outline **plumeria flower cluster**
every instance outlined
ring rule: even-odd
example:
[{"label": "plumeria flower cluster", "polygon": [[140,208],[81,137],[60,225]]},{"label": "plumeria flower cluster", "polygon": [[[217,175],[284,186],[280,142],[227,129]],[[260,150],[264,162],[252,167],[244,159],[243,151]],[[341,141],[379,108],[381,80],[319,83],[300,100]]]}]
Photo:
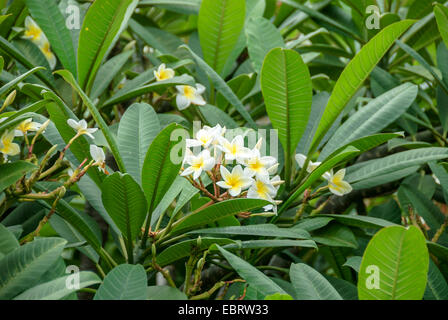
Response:
[{"label": "plumeria flower cluster", "polygon": [[[342,196],[351,192],[353,187],[346,181],[344,179],[346,171],[345,169],[341,169],[335,173],[334,173],[332,168],[329,172],[325,172],[322,176],[324,179],[328,181],[328,187],[330,191],[334,194],[338,196]],[[295,158],[300,168],[303,168],[306,162],[306,156],[302,154],[296,154]],[[310,161],[306,169],[307,172],[310,173],[318,167],[322,163],[318,162],[314,162]]]},{"label": "plumeria flower cluster", "polygon": [[37,45],[46,58],[51,68],[54,69],[56,62],[56,58],[51,49],[50,44],[47,38],[40,27],[37,24],[29,15],[25,19],[25,30],[24,34],[22,38],[32,41],[33,43]]},{"label": "plumeria flower cluster", "polygon": [[[183,110],[188,108],[191,104],[201,106],[206,104],[206,102],[202,96],[206,88],[200,84],[196,84],[196,86],[180,85],[176,86],[177,93],[176,96],[176,103],[179,110]],[[165,64],[161,64],[154,72],[154,75],[157,81],[163,81],[171,79],[175,77],[175,72],[172,68],[167,68]]]},{"label": "plumeria flower cluster", "polygon": [[[201,190],[209,197],[216,202],[232,198],[250,198],[270,201],[272,205],[266,206],[264,210],[276,212],[276,207],[280,202],[275,200],[279,187],[283,182],[277,174],[278,164],[277,158],[270,156],[262,156],[260,152],[263,140],[261,138],[252,150],[245,146],[243,135],[238,135],[231,140],[224,137],[227,128],[218,125],[214,127],[205,126],[197,132],[194,138],[186,141],[187,149],[181,176],[187,177],[194,186]],[[209,176],[213,184],[214,193],[207,190],[202,181],[201,177],[204,172]],[[199,149],[196,153],[191,150]]]}]

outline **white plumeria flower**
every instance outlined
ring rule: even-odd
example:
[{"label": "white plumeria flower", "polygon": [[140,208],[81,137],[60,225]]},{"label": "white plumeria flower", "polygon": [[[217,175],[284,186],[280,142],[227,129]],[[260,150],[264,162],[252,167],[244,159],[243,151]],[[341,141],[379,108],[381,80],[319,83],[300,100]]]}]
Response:
[{"label": "white plumeria flower", "polygon": [[351,185],[347,182],[342,179],[344,179],[346,170],[342,169],[338,171],[334,175],[332,169],[328,174],[328,186],[331,192],[336,195],[338,196],[342,196],[351,192],[353,190],[352,189]]},{"label": "white plumeria flower", "polygon": [[95,162],[94,161],[94,165],[98,166],[99,170],[106,174],[109,174],[107,170],[106,169],[106,158],[103,149],[95,145],[90,145],[90,153],[92,158]]},{"label": "white plumeria flower", "polygon": [[218,124],[218,125],[212,128],[208,126],[205,126],[196,133],[196,139],[188,139],[186,140],[186,144],[187,148],[193,147],[197,147],[201,146],[202,147],[207,148],[211,145],[217,143],[219,137],[222,136],[223,129],[225,130],[225,127],[223,128]]},{"label": "white plumeria flower", "polygon": [[198,179],[201,175],[203,171],[208,171],[213,168],[215,164],[215,160],[210,154],[210,150],[204,150],[197,156],[196,156],[190,152],[190,154],[187,154],[185,158],[185,162],[191,166],[182,172],[181,176],[187,176],[193,174],[193,178],[194,180]]},{"label": "white plumeria flower", "polygon": [[246,160],[252,156],[251,150],[245,147],[244,146],[244,139],[241,135],[237,135],[230,143],[226,138],[222,137],[218,138],[220,143],[219,147],[225,154],[225,161],[231,161],[236,160],[240,163],[244,164]]},{"label": "white plumeria flower", "polygon": [[[305,164],[307,158],[305,155],[301,154],[296,154],[295,158],[300,168],[304,168],[303,167]],[[318,167],[321,163],[322,162],[314,162],[310,161],[306,169],[307,172],[310,173]]]},{"label": "white plumeria flower", "polygon": [[42,30],[33,19],[29,16],[28,15],[25,19],[25,30],[24,35],[21,37],[28,40],[30,40],[39,46],[46,40],[47,40]]},{"label": "white plumeria flower", "polygon": [[18,126],[15,131],[15,135],[17,136],[21,136],[25,135],[28,131],[37,131],[40,129],[41,125],[40,123],[34,122],[32,121],[32,117],[21,122]]},{"label": "white plumeria flower", "polygon": [[155,76],[157,81],[161,81],[171,79],[175,76],[175,72],[174,70],[170,68],[166,68],[166,66],[164,63],[160,65],[157,70],[154,71],[154,76]]},{"label": "white plumeria flower", "polygon": [[[295,158],[300,168],[304,168],[303,167],[307,158],[305,155],[301,154],[296,154]],[[309,163],[306,169],[307,172],[310,173],[315,170],[315,169],[321,165],[321,162],[315,162],[309,161]],[[323,179],[329,180],[330,178],[330,174],[329,172],[325,172],[322,176],[325,178]]]},{"label": "white plumeria flower", "polygon": [[269,170],[272,166],[276,164],[277,160],[274,157],[268,156],[261,157],[260,151],[256,148],[254,148],[251,153],[251,157],[246,160],[246,166],[245,170],[249,176],[254,177],[252,176],[257,176],[257,178],[262,176],[269,177]]},{"label": "white plumeria flower", "polygon": [[68,125],[77,131],[77,134],[82,135],[87,135],[91,138],[94,139],[94,137],[92,134],[96,132],[99,129],[95,128],[87,128],[87,122],[83,119],[79,121],[79,122],[73,119],[68,119],[67,122]]},{"label": "white plumeria flower", "polygon": [[8,156],[14,156],[20,153],[20,148],[18,144],[12,142],[15,136],[15,132],[13,131],[9,132],[7,129],[3,134],[0,139],[0,153],[4,154],[4,158],[6,161]]},{"label": "white plumeria flower", "polygon": [[56,64],[56,58],[52,51],[51,50],[49,41],[45,39],[39,47],[42,52],[46,58],[52,70],[55,68]]},{"label": "white plumeria flower", "polygon": [[183,110],[187,108],[192,104],[199,105],[205,105],[206,102],[201,95],[205,92],[205,87],[200,84],[196,84],[196,88],[191,86],[186,85],[176,86],[177,91],[178,91],[176,99],[177,107],[178,105],[179,110]]},{"label": "white plumeria flower", "polygon": [[267,200],[272,202],[277,193],[277,189],[273,186],[268,176],[257,176],[257,177],[250,188],[249,189],[247,194],[247,198],[260,199]]},{"label": "white plumeria flower", "polygon": [[251,186],[253,182],[253,178],[246,176],[241,166],[239,164],[233,168],[231,174],[222,164],[220,167],[220,171],[223,181],[217,182],[217,185],[222,188],[229,190],[229,194],[234,197],[238,196],[243,190]]}]

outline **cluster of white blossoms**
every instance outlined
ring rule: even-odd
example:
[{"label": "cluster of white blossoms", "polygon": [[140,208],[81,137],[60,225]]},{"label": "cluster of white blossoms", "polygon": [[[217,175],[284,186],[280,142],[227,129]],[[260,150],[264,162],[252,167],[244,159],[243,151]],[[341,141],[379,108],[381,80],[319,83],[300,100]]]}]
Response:
[{"label": "cluster of white blossoms", "polygon": [[[261,156],[260,150],[262,143],[261,138],[253,149],[245,147],[243,136],[238,135],[230,141],[224,137],[227,128],[218,125],[214,127],[205,126],[197,132],[194,139],[187,139],[186,143],[187,149],[181,176],[191,176],[195,186],[202,187],[201,175],[206,172],[215,185],[215,197],[219,199],[239,198],[243,197],[270,201],[272,205],[266,206],[264,210],[276,210],[276,205],[281,202],[275,200],[279,187],[283,182],[277,174],[278,164],[277,158],[270,156]],[[199,149],[195,155],[191,148]],[[194,182],[199,179],[200,184]],[[223,194],[220,189],[225,189]]]},{"label": "cluster of white blossoms", "polygon": [[50,65],[51,69],[54,69],[56,62],[56,58],[52,51],[51,52],[50,44],[47,38],[42,30],[30,16],[25,17],[25,28],[24,35],[21,37],[28,40],[31,40],[35,44],[36,44],[44,55]]},{"label": "cluster of white blossoms", "polygon": [[[206,102],[202,96],[206,88],[200,84],[196,84],[195,88],[194,86],[182,85],[176,86],[177,93],[176,98],[176,103],[179,110],[183,110],[187,108],[192,104],[200,106],[206,104]],[[158,69],[154,71],[154,75],[157,81],[162,81],[171,79],[175,76],[175,72],[172,68],[167,68],[165,64],[161,64]]]},{"label": "cluster of white blossoms", "polygon": [[[329,172],[325,172],[322,176],[324,179],[328,181],[328,187],[330,191],[334,194],[338,196],[342,196],[351,192],[353,187],[347,182],[343,180],[345,176],[345,169],[342,169],[334,173],[332,168]],[[305,164],[306,160],[306,156],[302,154],[296,154],[295,158],[298,164],[302,169]],[[310,173],[318,167],[322,162],[314,162],[310,161],[306,169],[307,172]]]}]

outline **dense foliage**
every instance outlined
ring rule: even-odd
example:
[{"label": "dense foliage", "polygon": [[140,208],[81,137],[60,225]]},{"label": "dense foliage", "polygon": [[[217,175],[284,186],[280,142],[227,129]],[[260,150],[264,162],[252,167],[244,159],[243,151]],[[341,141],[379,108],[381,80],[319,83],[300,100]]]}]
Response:
[{"label": "dense foliage", "polygon": [[0,0],[0,299],[346,299],[448,299],[448,171],[448,2],[429,0],[121,0]]}]

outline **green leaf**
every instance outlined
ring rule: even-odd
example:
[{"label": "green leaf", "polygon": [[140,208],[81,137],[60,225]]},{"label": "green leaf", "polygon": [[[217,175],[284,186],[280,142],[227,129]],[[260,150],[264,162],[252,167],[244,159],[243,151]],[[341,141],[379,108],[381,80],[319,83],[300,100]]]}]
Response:
[{"label": "green leaf", "polygon": [[245,1],[237,0],[203,0],[200,8],[198,20],[198,31],[204,59],[218,74],[221,74],[228,59],[237,42],[244,25],[245,19]]},{"label": "green leaf", "polygon": [[201,0],[142,0],[139,2],[139,6],[154,6],[166,9],[185,14],[198,14],[200,6]]},{"label": "green leaf", "polygon": [[76,59],[71,34],[66,25],[66,20],[59,9],[57,2],[50,0],[26,0],[27,6],[31,14],[45,34],[51,44],[51,48],[60,60],[65,69],[69,70],[75,77],[77,73],[76,66]]},{"label": "green leaf", "polygon": [[255,17],[248,20],[245,30],[247,41],[248,52],[252,64],[256,72],[260,74],[265,58],[269,51],[275,48],[284,48],[285,44],[282,36],[279,30],[268,20],[262,17]]},{"label": "green leaf", "polygon": [[339,127],[323,149],[319,157],[320,159],[324,159],[339,147],[352,141],[379,132],[400,117],[410,106],[414,101],[417,96],[418,90],[418,86],[408,83],[406,83],[387,92],[371,101],[365,106],[361,108]]},{"label": "green leaf", "polygon": [[426,241],[421,231],[416,226],[411,226],[407,228],[400,226],[392,226],[380,230],[370,241],[364,253],[359,274],[358,285],[359,300],[420,300],[423,296],[426,287],[429,259],[428,250],[426,246]]},{"label": "green leaf", "polygon": [[56,261],[60,256],[64,247],[66,240],[59,238],[44,238],[37,239],[18,248],[8,254],[0,260],[0,299],[10,299],[16,296],[16,295],[38,283],[41,277]]},{"label": "green leaf", "polygon": [[151,105],[144,103],[133,103],[126,111],[120,121],[119,125],[117,138],[118,146],[128,173],[138,182],[141,183],[141,174],[144,161],[149,147],[154,139],[160,131],[160,125],[157,114]]},{"label": "green leaf", "polygon": [[182,160],[179,155],[179,151],[184,156],[185,142],[184,138],[180,142],[173,140],[179,136],[174,137],[177,133],[181,134],[184,130],[180,125],[175,124],[171,124],[161,131],[153,141],[149,148],[143,165],[142,176],[142,186],[148,203],[149,213],[147,220],[147,227],[149,225],[153,211],[158,205],[178,175],[182,164]]},{"label": "green leaf", "polygon": [[13,233],[6,228],[3,224],[0,224],[0,258],[5,255],[14,250],[20,247],[19,243]]},{"label": "green leaf", "polygon": [[289,247],[302,247],[318,249],[316,243],[312,240],[250,240],[238,242],[234,244],[230,244],[223,247],[226,249],[251,249],[266,248]]},{"label": "green leaf", "polygon": [[21,160],[17,161],[0,165],[0,193],[6,188],[11,185],[17,182],[21,177],[25,175],[29,172],[37,168],[37,166],[29,162]]},{"label": "green leaf", "polygon": [[163,267],[172,263],[178,260],[182,259],[191,255],[193,251],[197,253],[207,249],[214,244],[224,245],[229,244],[234,242],[233,240],[224,238],[213,238],[205,237],[200,239],[200,248],[198,245],[198,239],[187,240],[170,246],[157,255],[157,264]]},{"label": "green leaf", "polygon": [[190,233],[195,234],[208,234],[231,235],[256,236],[273,237],[277,237],[297,239],[309,239],[310,235],[304,229],[296,228],[280,228],[273,224],[256,224],[256,225],[224,227],[203,229],[191,231]]},{"label": "green leaf", "polygon": [[292,264],[290,268],[290,277],[296,293],[296,298],[299,300],[342,300],[342,298],[333,286],[317,271],[308,265],[301,263]]},{"label": "green leaf", "polygon": [[448,150],[445,148],[422,148],[420,149],[410,150],[391,155],[380,159],[371,160],[364,162],[362,167],[347,174],[346,179],[347,181],[352,182],[363,180],[374,177],[391,173],[402,169],[424,164],[425,163],[434,160],[443,159],[448,157]]},{"label": "green leaf", "polygon": [[11,81],[6,84],[0,88],[0,98],[1,98],[10,92],[8,91],[10,90],[19,83],[34,73],[39,72],[37,71],[42,70],[45,68],[41,67],[35,67],[29,71],[19,76],[14,78],[15,79]]},{"label": "green leaf", "polygon": [[393,44],[396,39],[414,23],[415,21],[405,20],[388,26],[381,31],[365,45],[346,67],[337,81],[316,132],[310,151],[311,154],[316,149],[326,133],[347,104],[355,94],[373,69]]},{"label": "green leaf", "polygon": [[138,183],[128,174],[123,174],[116,172],[105,179],[102,186],[102,198],[103,204],[110,216],[122,233],[127,241],[128,249],[128,255],[132,263],[133,258],[132,243],[137,237],[144,222],[147,211],[147,204],[146,199],[142,190]]},{"label": "green leaf", "polygon": [[231,199],[214,204],[200,211],[195,212],[179,220],[173,224],[172,233],[181,233],[216,221],[226,217],[235,215],[242,212],[254,210],[270,204],[270,202],[264,200],[250,199]]},{"label": "green leaf", "polygon": [[181,48],[185,48],[195,60],[199,68],[203,70],[207,75],[216,88],[226,99],[229,103],[233,105],[241,116],[246,120],[248,124],[251,128],[256,129],[257,126],[247,110],[232,90],[222,78],[202,59],[196,54],[186,45],[182,45]]},{"label": "green leaf", "polygon": [[277,293],[275,294],[267,295],[264,300],[294,300],[293,297],[288,294],[283,294]]},{"label": "green leaf", "polygon": [[81,88],[89,94],[99,68],[104,59],[110,51],[120,35],[122,31],[126,28],[128,21],[137,5],[138,0],[96,0],[89,8],[83,22],[79,38],[78,55],[77,54],[78,66],[78,80]]},{"label": "green leaf", "polygon": [[291,160],[291,156],[296,148],[305,130],[311,110],[312,98],[312,87],[310,75],[308,68],[301,58],[300,54],[292,50],[277,48],[269,52],[264,61],[261,73],[261,87],[266,106],[266,110],[273,125],[274,129],[278,130],[278,137],[286,153],[285,164],[287,171],[284,176],[289,177],[289,168]]},{"label": "green leaf", "polygon": [[448,285],[443,275],[435,263],[430,259],[429,262],[428,280],[426,288],[423,299],[426,300],[448,300]]},{"label": "green leaf", "polygon": [[242,278],[246,280],[248,284],[259,292],[263,295],[266,296],[278,293],[283,294],[287,294],[283,289],[272,280],[263,273],[250,264],[244,260],[217,245],[216,246],[221,253],[228,262]]},{"label": "green leaf", "polygon": [[147,277],[144,269],[142,265],[135,265],[123,264],[116,267],[106,275],[103,282],[95,295],[94,300],[145,300],[147,297]]},{"label": "green leaf", "polygon": [[448,8],[447,8],[441,4],[436,4],[434,7],[434,13],[440,33],[441,36],[446,46],[448,47]]},{"label": "green leaf", "polygon": [[345,225],[350,226],[362,228],[381,228],[395,225],[395,224],[386,220],[378,218],[366,216],[356,215],[352,215],[330,214],[319,215],[319,216],[326,217],[330,217]]},{"label": "green leaf", "polygon": [[134,50],[128,50],[115,56],[102,65],[99,70],[92,87],[90,97],[93,101],[101,95],[107,88],[123,67],[134,52]]},{"label": "green leaf", "polygon": [[337,247],[343,247],[356,248],[358,247],[358,243],[354,234],[351,229],[345,226],[335,223],[333,223],[330,225],[315,231],[311,239],[317,242],[328,246]]},{"label": "green leaf", "polygon": [[188,300],[188,297],[182,292],[179,289],[168,286],[148,286],[147,291],[148,294],[147,299],[150,300]]},{"label": "green leaf", "polygon": [[[64,79],[67,82],[75,89],[80,96],[84,103],[87,107],[96,123],[97,123],[110,147],[112,153],[116,161],[120,171],[124,173],[126,172],[124,164],[118,148],[117,143],[108,126],[97,109],[92,102],[81,88],[74,78],[72,74],[66,70],[59,70],[54,73],[61,75]],[[101,0],[100,2],[105,0]]]},{"label": "green leaf", "polygon": [[[82,288],[88,287],[95,284],[101,283],[100,279],[94,272],[86,271],[81,271],[76,275],[72,275],[72,274],[57,278],[51,281],[40,284],[32,288],[27,290],[14,298],[14,300],[59,300],[64,298]],[[79,280],[79,287],[75,288],[74,286],[68,287],[67,283],[71,284],[70,280],[77,276]]]}]

